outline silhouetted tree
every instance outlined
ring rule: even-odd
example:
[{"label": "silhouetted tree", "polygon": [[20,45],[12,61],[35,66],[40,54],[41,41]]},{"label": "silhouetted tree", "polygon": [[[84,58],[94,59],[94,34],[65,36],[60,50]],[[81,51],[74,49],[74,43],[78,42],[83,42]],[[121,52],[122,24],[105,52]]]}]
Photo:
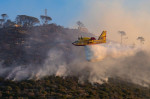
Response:
[{"label": "silhouetted tree", "polygon": [[82,28],[83,26],[84,28],[84,25],[81,21],[77,21],[78,29]]},{"label": "silhouetted tree", "polygon": [[32,17],[33,16],[22,15],[18,15],[16,18],[16,22],[17,24],[22,26],[25,27],[31,27],[37,24],[38,22],[39,24],[39,22],[38,18]]},{"label": "silhouetted tree", "polygon": [[47,24],[53,19],[51,17],[42,15],[40,17],[43,24]]},{"label": "silhouetted tree", "polygon": [[2,18],[4,21],[5,23],[8,17],[8,15],[6,14],[1,14]]},{"label": "silhouetted tree", "polygon": [[122,45],[122,40],[123,38],[122,37],[126,35],[126,32],[124,31],[118,31],[121,36],[121,43]]},{"label": "silhouetted tree", "polygon": [[141,36],[136,39],[139,40],[141,44],[144,44],[145,39],[143,39],[145,38]]},{"label": "silhouetted tree", "polygon": [[14,23],[16,22],[12,22],[9,18],[4,24],[5,27],[10,27],[16,24]]}]

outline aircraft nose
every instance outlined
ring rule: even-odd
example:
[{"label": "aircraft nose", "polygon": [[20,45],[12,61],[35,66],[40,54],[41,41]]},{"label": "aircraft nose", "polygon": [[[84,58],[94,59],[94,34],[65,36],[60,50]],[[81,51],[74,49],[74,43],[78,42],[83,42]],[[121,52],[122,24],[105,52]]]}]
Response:
[{"label": "aircraft nose", "polygon": [[74,41],[72,44],[75,45]]},{"label": "aircraft nose", "polygon": [[76,43],[74,42],[71,44],[76,45]]}]

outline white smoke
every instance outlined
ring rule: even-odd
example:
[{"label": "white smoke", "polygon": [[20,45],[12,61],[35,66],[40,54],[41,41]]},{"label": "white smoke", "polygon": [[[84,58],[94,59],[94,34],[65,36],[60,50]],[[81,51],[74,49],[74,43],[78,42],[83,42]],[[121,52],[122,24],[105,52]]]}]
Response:
[{"label": "white smoke", "polygon": [[[38,65],[18,66],[4,67],[0,64],[0,76],[2,76],[6,78],[7,79],[15,80],[34,79],[39,79],[46,76],[50,76],[52,75],[64,77],[69,76],[75,76],[79,78],[79,82],[83,82],[88,81],[92,83],[102,83],[107,82],[108,78],[111,77],[119,77],[128,81],[130,81],[137,84],[145,86],[149,86],[150,82],[149,76],[150,76],[149,70],[150,70],[149,54],[146,52],[142,50],[135,48],[130,47],[132,46],[123,46],[119,44],[115,43],[107,43],[109,44],[104,44],[93,46],[86,46],[85,49],[86,53],[87,53],[85,58],[84,53],[84,48],[78,51],[76,50],[81,48],[79,47],[73,47],[73,53],[72,51],[70,52],[60,47],[58,48],[51,48],[49,52],[48,57],[45,61],[46,62],[42,65],[36,66]],[[68,58],[68,55],[71,55],[71,58]],[[95,61],[93,62],[88,62],[90,61]]]},{"label": "white smoke", "polygon": [[88,61],[104,60],[102,59],[109,57],[115,58],[118,58],[122,56],[127,56],[135,54],[138,49],[136,46],[136,48],[133,46],[122,45],[118,43],[110,42],[106,44],[99,44],[91,46],[85,46],[86,58]]}]

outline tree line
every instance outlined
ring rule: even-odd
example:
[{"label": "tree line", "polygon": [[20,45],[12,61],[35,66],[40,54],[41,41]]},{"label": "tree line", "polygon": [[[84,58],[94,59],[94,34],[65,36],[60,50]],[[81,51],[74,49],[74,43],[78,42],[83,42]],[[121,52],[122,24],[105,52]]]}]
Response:
[{"label": "tree line", "polygon": [[[126,37],[126,32],[124,31],[118,31],[119,35],[120,33],[121,39],[121,44],[123,44],[123,39],[128,39],[128,37],[123,38],[125,35]],[[138,35],[137,40],[140,41],[141,45],[144,44],[145,38],[141,36],[139,36]],[[133,43],[133,45],[134,45],[134,44]]]},{"label": "tree line", "polygon": [[41,21],[43,25],[45,25],[49,24],[52,19],[50,16],[41,15],[40,18],[40,20],[37,18],[32,16],[24,15],[17,15],[17,18],[16,16],[15,21],[12,21],[9,19],[7,14],[1,14],[0,24],[0,28],[9,27],[15,26],[16,27],[20,26],[21,27],[31,27],[37,25],[41,24],[40,23],[40,21]]}]

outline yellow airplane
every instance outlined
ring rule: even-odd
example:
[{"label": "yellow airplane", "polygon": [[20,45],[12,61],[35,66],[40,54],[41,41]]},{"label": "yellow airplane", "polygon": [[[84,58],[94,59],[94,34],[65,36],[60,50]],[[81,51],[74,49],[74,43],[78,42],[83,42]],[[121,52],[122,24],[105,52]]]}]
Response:
[{"label": "yellow airplane", "polygon": [[95,38],[96,37],[84,37],[78,38],[78,40],[72,43],[72,44],[76,46],[80,46],[93,45],[97,44],[106,43],[106,31],[103,31],[101,35],[99,37],[97,41]]}]

